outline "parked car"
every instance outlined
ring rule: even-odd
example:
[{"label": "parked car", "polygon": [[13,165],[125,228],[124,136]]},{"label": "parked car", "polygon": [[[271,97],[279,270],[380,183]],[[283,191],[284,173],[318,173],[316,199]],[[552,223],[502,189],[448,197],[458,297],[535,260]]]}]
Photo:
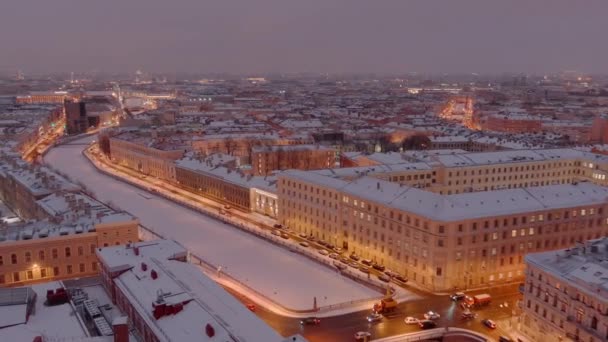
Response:
[{"label": "parked car", "polygon": [[385,266],[378,264],[375,263],[371,266],[375,269],[382,272],[385,270]]},{"label": "parked car", "polygon": [[357,269],[359,268],[359,264],[357,262],[353,261],[352,261],[348,263],[349,266],[353,268]]},{"label": "parked car", "polygon": [[327,250],[321,249],[317,252],[322,255],[327,256],[329,253]]},{"label": "parked car", "polygon": [[250,311],[254,312],[256,311],[256,307],[255,304],[250,304],[252,303],[246,305],[246,306]]},{"label": "parked car", "polygon": [[333,261],[333,265],[340,270],[343,270],[347,268],[347,266],[340,263],[336,261]]},{"label": "parked car", "polygon": [[335,247],[333,248],[335,252],[340,254],[341,253],[344,251],[343,248],[339,247]]},{"label": "parked car", "polygon": [[417,324],[419,323],[419,319],[418,319],[414,317],[409,316],[405,318],[404,322],[407,324]]},{"label": "parked car", "polygon": [[322,246],[327,246],[327,242],[323,241],[324,240],[321,240],[317,241],[318,244]]},{"label": "parked car", "polygon": [[372,323],[374,322],[378,322],[382,320],[383,318],[383,316],[381,314],[377,313],[373,313],[366,317],[368,322]]},{"label": "parked car", "polygon": [[485,319],[481,321],[482,323],[482,324],[491,329],[496,329],[496,324],[493,320],[489,319]]},{"label": "parked car", "polygon": [[362,331],[360,331],[354,334],[354,336],[355,340],[360,341],[360,340],[364,340],[370,337],[371,337],[371,333]]},{"label": "parked car", "polygon": [[301,238],[307,238],[308,234],[307,236],[305,233],[300,233],[297,235]]},{"label": "parked car", "polygon": [[399,274],[397,274],[393,276],[394,279],[399,281],[403,283],[407,283],[408,282],[408,278],[405,277]]},{"label": "parked car", "polygon": [[281,232],[280,234],[280,231],[277,230],[273,230],[271,233],[273,234],[271,235],[280,236]]},{"label": "parked car", "polygon": [[370,268],[365,266],[361,266],[360,268],[359,266],[359,270],[364,273],[369,274],[370,272]]},{"label": "parked car", "polygon": [[355,254],[352,254],[348,257],[353,260],[358,261],[360,260],[360,257]]},{"label": "parked car", "polygon": [[436,327],[437,325],[438,324],[434,321],[430,320],[423,320],[418,322],[419,326],[422,329],[431,329]]},{"label": "parked car", "polygon": [[454,301],[459,301],[465,298],[466,297],[465,293],[461,292],[457,292],[455,293],[450,295],[450,298]]},{"label": "parked car", "polygon": [[281,233],[280,237],[284,239],[288,239],[290,238],[288,234],[284,233]]},{"label": "parked car", "polygon": [[333,244],[329,243],[328,243],[325,245],[328,249],[333,250],[334,250],[335,246]]},{"label": "parked car", "polygon": [[339,260],[340,262],[344,264],[349,264],[350,262],[350,260],[348,258],[341,256],[340,255]]},{"label": "parked car", "polygon": [[390,282],[390,277],[384,274],[382,274],[378,276],[378,279],[384,282]]},{"label": "parked car", "polygon": [[513,342],[511,338],[504,336],[499,336],[499,342]]},{"label": "parked car", "polygon": [[306,239],[312,242],[316,241],[316,239],[313,235],[309,235],[311,236],[306,237]]},{"label": "parked car", "polygon": [[306,242],[300,242],[299,245],[301,245],[303,247],[309,247],[309,244]]},{"label": "parked car", "polygon": [[283,228],[282,224],[274,224],[273,227],[279,229]]},{"label": "parked car", "polygon": [[320,319],[316,317],[306,317],[308,318],[303,318],[300,322],[301,325],[316,325],[320,324]]},{"label": "parked car", "polygon": [[365,259],[361,260],[361,263],[367,266],[371,266],[372,265],[372,261],[369,259]]},{"label": "parked car", "polygon": [[398,274],[393,271],[389,269],[386,269],[384,272],[384,274],[388,275],[387,276],[393,277]]},{"label": "parked car", "polygon": [[428,312],[424,314],[425,319],[430,320],[435,320],[440,318],[440,314],[437,313],[433,311],[428,311]]},{"label": "parked car", "polygon": [[335,253],[330,253],[329,256],[331,259],[338,259],[339,255]]}]

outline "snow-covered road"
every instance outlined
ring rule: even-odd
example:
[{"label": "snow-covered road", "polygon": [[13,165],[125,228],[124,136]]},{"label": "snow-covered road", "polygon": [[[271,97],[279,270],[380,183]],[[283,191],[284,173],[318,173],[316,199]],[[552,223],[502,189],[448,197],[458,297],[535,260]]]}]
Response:
[{"label": "snow-covered road", "polygon": [[[377,297],[378,293],[360,284],[338,275],[335,271],[319,265],[305,257],[288,251],[223,223],[180,206],[172,202],[153,195],[141,196],[142,191],[98,172],[82,155],[83,145],[65,145],[53,148],[46,156],[44,161],[54,168],[83,183],[102,201],[109,201],[139,218],[142,224],[166,237],[178,241],[197,255],[216,265],[222,265],[223,270],[268,297],[291,309],[310,309],[313,305],[313,297],[317,298],[318,305],[323,306],[366,298]],[[94,140],[90,136],[81,142]]]}]

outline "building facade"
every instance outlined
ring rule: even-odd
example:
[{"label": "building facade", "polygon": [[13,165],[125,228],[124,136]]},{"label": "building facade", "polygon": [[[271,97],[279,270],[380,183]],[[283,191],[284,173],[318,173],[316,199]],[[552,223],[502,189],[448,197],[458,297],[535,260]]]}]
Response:
[{"label": "building facade", "polygon": [[445,195],[364,176],[353,180],[345,180],[312,172],[288,171],[278,176],[279,222],[292,229],[345,248],[350,253],[373,260],[407,276],[419,285],[432,291],[448,291],[454,288],[469,289],[521,281],[524,275],[524,254],[566,247],[576,241],[599,237],[608,233],[606,188],[589,183],[549,185],[545,186]]},{"label": "building facade", "polygon": [[279,146],[253,147],[251,155],[251,162],[254,175],[263,176],[267,175],[277,170],[285,170],[289,169],[308,170],[330,168],[335,165],[335,150],[327,147],[311,145],[297,145],[295,146]]}]

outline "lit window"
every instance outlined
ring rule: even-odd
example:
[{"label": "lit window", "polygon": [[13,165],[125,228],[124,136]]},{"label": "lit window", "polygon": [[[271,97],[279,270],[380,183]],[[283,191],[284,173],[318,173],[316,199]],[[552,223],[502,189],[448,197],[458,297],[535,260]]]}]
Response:
[{"label": "lit window", "polygon": [[581,209],[581,216],[585,216],[586,214],[586,210],[585,209]]},{"label": "lit window", "polygon": [[535,231],[534,233],[534,227],[530,227],[529,229],[529,233],[527,234],[531,235],[534,235]]},{"label": "lit window", "polygon": [[[514,229],[512,231],[512,237],[516,237],[517,235],[517,231],[518,230]],[[607,222],[608,224],[608,220],[607,218]]]}]

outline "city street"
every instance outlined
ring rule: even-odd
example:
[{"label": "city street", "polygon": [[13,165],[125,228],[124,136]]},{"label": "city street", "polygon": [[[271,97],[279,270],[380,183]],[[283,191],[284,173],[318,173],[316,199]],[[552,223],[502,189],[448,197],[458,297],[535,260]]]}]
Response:
[{"label": "city street", "polygon": [[[486,293],[492,294],[493,302],[489,306],[476,310],[471,310],[478,316],[474,319],[467,321],[461,319],[461,310],[458,303],[453,301],[447,296],[440,296],[430,295],[426,298],[405,303],[399,305],[398,310],[377,323],[368,323],[366,317],[371,313],[371,309],[334,317],[322,318],[320,324],[316,326],[300,326],[298,319],[279,316],[261,308],[256,309],[257,314],[282,335],[300,333],[312,342],[334,341],[339,342],[353,341],[354,334],[359,331],[369,331],[374,339],[400,334],[420,331],[419,325],[408,325],[404,323],[405,317],[410,316],[417,318],[422,318],[424,313],[430,310],[437,311],[441,316],[437,321],[439,327],[457,327],[477,331],[495,339],[501,336],[509,336],[510,326],[497,322],[511,320],[512,309],[520,296],[516,286],[509,286],[503,288],[486,291],[474,291],[469,294]],[[486,318],[490,318],[498,323],[497,329],[493,330],[484,326],[480,321]],[[248,302],[245,298],[227,289],[246,304]],[[500,307],[503,302],[508,302],[509,307]],[[517,318],[513,318],[514,325]]]}]

